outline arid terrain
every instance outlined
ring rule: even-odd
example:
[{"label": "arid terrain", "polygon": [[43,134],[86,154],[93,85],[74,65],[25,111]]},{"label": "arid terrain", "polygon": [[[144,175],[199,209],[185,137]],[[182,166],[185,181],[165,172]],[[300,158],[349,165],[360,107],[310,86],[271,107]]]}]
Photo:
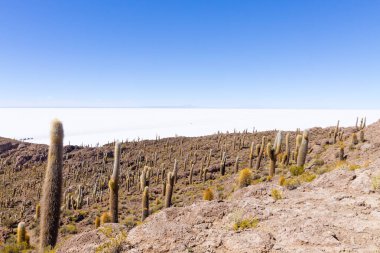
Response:
[{"label": "arid terrain", "polygon": [[[109,211],[109,198],[108,181],[112,173],[114,153],[114,143],[98,147],[64,146],[63,192],[59,236],[55,252],[247,252],[378,252],[380,248],[380,121],[365,127],[335,128],[310,128],[306,162],[301,172],[297,170],[295,155],[297,135],[302,135],[302,131],[282,132],[281,148],[277,154],[275,176],[269,176],[271,161],[266,145],[275,142],[278,131],[255,132],[248,130],[242,133],[220,133],[199,137],[180,137],[151,140],[137,140],[121,143],[119,201],[119,223],[103,223],[95,229],[95,218]],[[0,252],[9,250],[16,241],[16,230],[19,222],[25,222],[30,241],[28,251],[34,252],[38,246],[39,234],[39,220],[36,212],[40,199],[49,146],[0,138]],[[139,177],[146,165],[151,168],[149,183],[149,217],[142,221],[142,194]],[[178,177],[174,187],[171,207],[164,208],[165,198],[162,194],[163,184],[166,180],[166,174],[173,169],[176,160],[178,167]],[[239,188],[239,175],[243,169],[250,167],[252,174],[249,186]],[[266,136],[261,165],[256,169],[261,143],[264,136]],[[289,133],[290,162],[285,162],[286,144],[285,136]],[[221,176],[222,158],[225,153],[226,174]],[[213,198],[203,196],[206,189],[211,189]],[[188,181],[193,163],[192,184]],[[207,171],[205,178],[200,172],[202,168]],[[252,154],[252,167],[249,161]],[[360,138],[362,132],[364,139]]]}]

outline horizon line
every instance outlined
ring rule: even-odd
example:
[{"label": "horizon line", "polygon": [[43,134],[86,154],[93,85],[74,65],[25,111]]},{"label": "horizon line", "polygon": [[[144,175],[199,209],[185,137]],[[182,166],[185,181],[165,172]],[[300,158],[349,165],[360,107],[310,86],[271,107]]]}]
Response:
[{"label": "horizon line", "polygon": [[226,107],[196,106],[0,106],[0,109],[246,109],[269,110],[380,110],[380,108],[322,108],[307,108],[282,107],[284,108],[276,107]]}]

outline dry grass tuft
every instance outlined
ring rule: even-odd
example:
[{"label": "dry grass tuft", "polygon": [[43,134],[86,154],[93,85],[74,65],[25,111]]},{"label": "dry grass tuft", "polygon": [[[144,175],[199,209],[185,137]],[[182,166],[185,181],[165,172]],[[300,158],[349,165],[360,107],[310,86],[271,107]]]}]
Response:
[{"label": "dry grass tuft", "polygon": [[205,190],[204,189],[203,196],[203,200],[210,201],[214,199],[214,195],[213,191],[209,188]]},{"label": "dry grass tuft", "polygon": [[238,180],[238,184],[239,188],[243,188],[249,186],[252,182],[252,171],[248,168],[244,168],[246,169],[241,170],[239,174]]}]

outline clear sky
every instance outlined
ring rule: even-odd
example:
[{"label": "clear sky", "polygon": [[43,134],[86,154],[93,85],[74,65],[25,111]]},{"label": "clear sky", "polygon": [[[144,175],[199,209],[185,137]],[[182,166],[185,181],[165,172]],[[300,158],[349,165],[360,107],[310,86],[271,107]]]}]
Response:
[{"label": "clear sky", "polygon": [[238,107],[261,108],[357,108],[380,109],[380,0],[248,0],[244,1],[228,0],[157,0],[147,1],[141,0],[95,1],[74,0],[68,1],[0,0],[0,106],[7,107],[40,106],[46,107],[53,106],[75,107],[80,106],[122,106],[129,107],[152,106]]}]

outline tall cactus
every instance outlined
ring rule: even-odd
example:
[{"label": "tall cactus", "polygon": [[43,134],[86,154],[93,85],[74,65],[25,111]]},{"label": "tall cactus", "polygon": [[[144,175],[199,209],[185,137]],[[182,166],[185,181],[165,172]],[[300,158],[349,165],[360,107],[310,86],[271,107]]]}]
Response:
[{"label": "tall cactus", "polygon": [[140,189],[142,193],[147,185],[148,187],[147,183],[148,171],[148,167],[146,166],[145,165],[141,173],[140,178]]},{"label": "tall cactus", "polygon": [[51,125],[50,142],[47,165],[44,182],[42,190],[41,206],[40,249],[42,252],[47,247],[54,247],[57,241],[59,224],[62,187],[62,176],[63,144],[64,133],[62,123],[57,120],[53,120]]},{"label": "tall cactus", "polygon": [[144,189],[142,196],[142,221],[144,221],[149,215],[149,188],[147,185]]},{"label": "tall cactus", "polygon": [[208,168],[210,166],[212,154],[212,149],[209,150],[209,155],[207,161],[207,166],[206,167]]},{"label": "tall cactus", "polygon": [[333,138],[333,143],[335,144],[337,140],[336,139],[338,135],[339,131],[339,125],[340,121],[338,120],[336,127],[334,131]]},{"label": "tall cactus", "polygon": [[296,142],[294,154],[295,158],[294,159],[296,163],[297,161],[298,156],[299,152],[299,149],[301,145],[303,136],[299,134],[297,134],[296,138]]},{"label": "tall cactus", "polygon": [[365,142],[364,130],[361,130],[359,133],[360,139],[359,137],[360,141],[361,142]]},{"label": "tall cactus", "polygon": [[113,171],[110,181],[109,179],[109,184],[110,200],[109,198],[111,221],[113,223],[118,223],[118,195],[119,185],[118,187],[119,182],[120,162],[120,143],[116,141],[115,145],[114,158],[114,164]]},{"label": "tall cactus", "polygon": [[165,207],[167,208],[171,206],[172,204],[172,197],[174,185],[174,176],[172,172],[169,172],[167,175],[166,191],[165,202]]},{"label": "tall cactus", "polygon": [[261,161],[262,159],[265,147],[266,138],[265,135],[262,139],[262,141],[259,154],[256,162],[256,170],[259,170]]},{"label": "tall cactus", "polygon": [[176,158],[174,162],[173,174],[174,178],[174,182],[177,183],[177,179],[178,169],[178,164]]},{"label": "tall cactus", "polygon": [[36,205],[36,207],[35,220],[38,221],[40,216],[40,209],[41,207],[39,203]]},{"label": "tall cactus", "polygon": [[205,183],[207,179],[207,175],[208,169],[206,166],[203,170],[202,176],[203,174],[203,180],[202,178],[203,182],[204,183]]},{"label": "tall cactus", "polygon": [[261,144],[256,144],[255,152],[255,156],[258,157],[260,152]]},{"label": "tall cactus", "polygon": [[275,141],[273,145],[274,151],[275,149],[275,154],[277,155],[281,152],[282,136],[282,132],[280,131],[279,130],[276,136]]},{"label": "tall cactus", "polygon": [[358,122],[359,118],[357,116],[356,121],[355,128],[357,132],[359,128],[358,127]]},{"label": "tall cactus", "polygon": [[290,155],[289,137],[289,133],[287,133],[285,139],[285,143],[286,147],[285,148],[285,152],[282,163],[286,166],[289,165]]},{"label": "tall cactus", "polygon": [[358,138],[356,133],[353,133],[352,136],[352,145],[357,145],[359,143]]},{"label": "tall cactus", "polygon": [[303,167],[306,161],[306,158],[308,150],[308,145],[309,137],[308,139],[309,134],[308,130],[304,130],[301,144],[300,146],[298,155],[297,160],[297,166],[299,167]]},{"label": "tall cactus", "polygon": [[253,164],[254,148],[254,142],[251,143],[249,158],[249,168],[253,169],[251,168],[253,168]]},{"label": "tall cactus", "polygon": [[235,164],[234,168],[235,166],[235,173],[238,173],[239,169],[239,156],[236,156]]},{"label": "tall cactus", "polygon": [[345,159],[344,148],[345,147],[341,146],[339,152],[339,159],[340,161],[344,161]]},{"label": "tall cactus", "polygon": [[24,222],[20,222],[18,225],[17,230],[17,243],[20,244],[24,243],[26,240],[26,233],[25,224]]},{"label": "tall cactus", "polygon": [[271,161],[270,165],[269,176],[272,177],[273,177],[275,173],[276,161],[275,147],[269,142],[267,145],[267,154],[269,157]]},{"label": "tall cactus", "polygon": [[220,170],[222,176],[225,175],[226,158],[226,153],[224,151],[221,159]]},{"label": "tall cactus", "polygon": [[189,183],[190,185],[193,184],[193,177],[194,163],[191,163],[191,167],[189,177]]}]

